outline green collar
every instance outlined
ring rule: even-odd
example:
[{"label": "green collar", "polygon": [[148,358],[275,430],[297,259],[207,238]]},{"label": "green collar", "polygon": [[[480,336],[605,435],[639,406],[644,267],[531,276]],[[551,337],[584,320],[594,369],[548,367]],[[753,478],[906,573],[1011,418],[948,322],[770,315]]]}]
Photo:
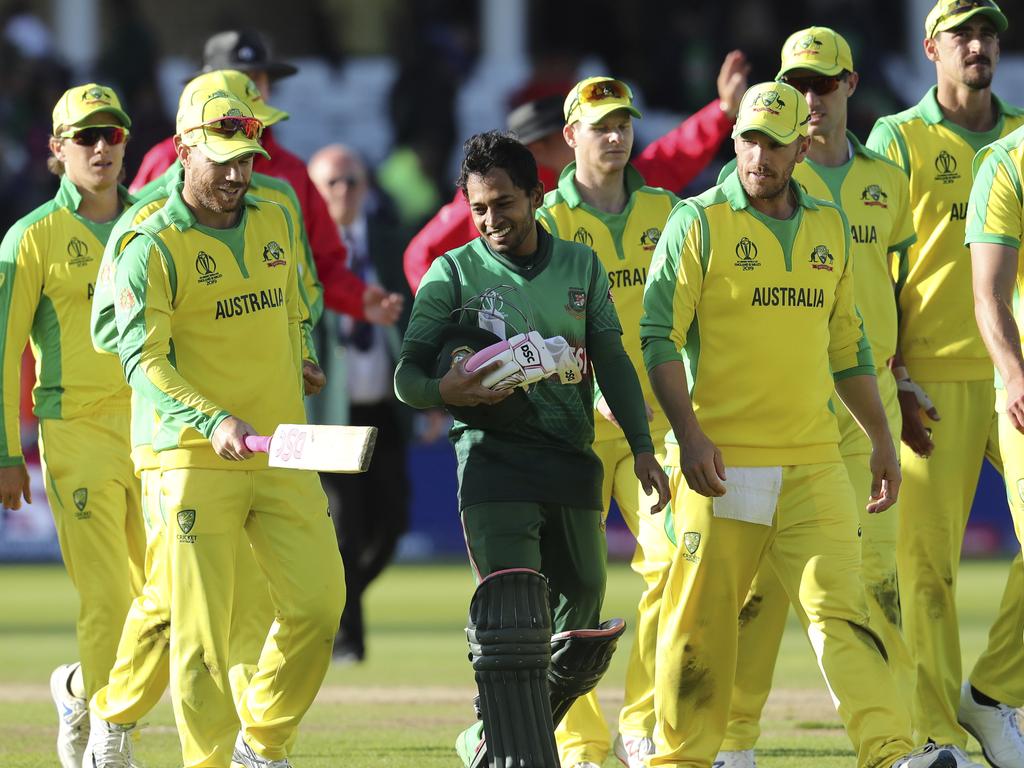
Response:
[{"label": "green collar", "polygon": [[[164,208],[171,224],[180,232],[197,226],[197,219],[182,197],[183,182],[175,185],[171,191]],[[247,193],[243,199],[246,207],[259,208],[256,200]]]},{"label": "green collar", "polygon": [[[937,100],[937,86],[932,86],[922,99],[917,106],[917,111],[926,123],[932,125],[947,122]],[[1016,116],[1024,114],[1024,110],[1008,104],[993,93],[992,97],[998,112],[1002,116]]]},{"label": "green collar", "polygon": [[[749,201],[738,176],[738,170],[734,169],[719,186],[733,211],[739,211],[750,207]],[[813,198],[808,195],[799,184],[791,179],[790,185],[795,194],[798,207],[816,210],[818,207]]]},{"label": "green collar", "polygon": [[[575,178],[576,162],[574,161],[566,166],[560,175],[558,183],[558,189],[563,199],[570,208],[576,208],[583,202],[575,185]],[[645,185],[645,181],[643,177],[630,163],[624,168],[624,179],[627,196],[630,196]]]},{"label": "green collar", "polygon": [[[72,212],[76,212],[82,201],[82,196],[75,184],[71,182],[66,174],[63,174],[60,179],[60,183],[58,191],[54,199],[59,206],[66,208]],[[117,188],[119,197],[125,208],[130,207],[134,202],[134,200],[125,187],[119,184]]]},{"label": "green collar", "polygon": [[862,144],[853,132],[847,129],[846,136],[850,142],[853,148],[854,156],[858,154],[867,157],[877,157],[871,153],[871,151]]},{"label": "green collar", "polygon": [[537,221],[538,246],[536,251],[528,257],[516,259],[505,256],[493,250],[487,242],[485,237],[481,236],[478,239],[486,252],[497,261],[508,269],[530,281],[544,270],[551,258],[553,251],[553,238]]}]

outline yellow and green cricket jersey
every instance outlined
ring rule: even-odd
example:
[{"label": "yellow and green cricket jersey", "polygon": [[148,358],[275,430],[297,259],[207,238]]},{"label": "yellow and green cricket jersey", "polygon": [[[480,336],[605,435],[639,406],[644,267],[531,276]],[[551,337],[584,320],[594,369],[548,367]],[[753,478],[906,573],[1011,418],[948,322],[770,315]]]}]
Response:
[{"label": "yellow and green cricket jersey", "polygon": [[[95,352],[89,338],[89,314],[103,250],[114,223],[97,224],[76,214],[82,196],[65,175],[55,198],[16,222],[0,243],[0,323],[4,324],[0,342],[3,371],[3,406],[0,416],[0,467],[22,464],[19,417],[21,359],[26,342],[30,341],[36,362],[36,385],[33,390],[34,412],[39,419],[72,419],[110,404],[128,407],[129,393],[116,359]],[[129,205],[132,199],[121,189],[122,200]]]},{"label": "yellow and green cricket jersey", "polygon": [[909,248],[899,268],[900,349],[911,375],[920,380],[934,382],[984,380],[992,377],[992,365],[975,322],[969,250],[963,246],[970,191],[972,161],[977,150],[1024,124],[1024,112],[993,97],[1000,116],[994,129],[984,133],[971,132],[943,118],[934,86],[916,106],[898,114],[880,118],[868,139],[868,146],[898,164],[908,176],[917,242]]},{"label": "yellow and green cricket jersey", "polygon": [[[631,166],[626,167],[625,180],[629,201],[622,212],[613,215],[596,209],[582,201],[575,184],[575,161],[562,171],[557,187],[545,196],[543,205],[536,213],[541,223],[553,236],[587,245],[594,250],[608,274],[613,301],[623,329],[623,346],[638,372],[644,370],[639,331],[640,319],[643,313],[643,294],[651,259],[669,215],[679,198],[667,190],[645,186],[642,176]],[[649,426],[653,435],[668,430],[668,422],[653,393],[648,377],[641,375],[640,380],[645,399],[654,411],[654,419]],[[623,438],[622,429],[602,417],[595,419],[595,442]]]},{"label": "yellow and green cricket jersey", "polygon": [[247,195],[239,224],[221,231],[198,224],[176,186],[163,206],[121,238],[115,272],[114,292],[119,354],[126,377],[134,390],[153,403],[157,415],[152,447],[160,456],[161,468],[198,467],[251,470],[267,466],[262,455],[245,462],[228,462],[215,455],[208,439],[222,420],[231,414],[252,424],[262,434],[271,434],[279,423],[303,423],[301,360],[311,356],[305,304],[301,301],[296,268],[301,256],[292,220],[283,206]]},{"label": "yellow and green cricket jersey", "polygon": [[810,197],[795,182],[796,213],[786,222],[768,217],[751,207],[735,171],[721,185],[675,206],[656,249],[646,287],[641,332],[646,369],[686,356],[693,407],[703,430],[722,451],[726,464],[745,466],[796,465],[840,460],[838,426],[830,405],[835,381],[853,375],[874,375],[874,362],[855,307],[848,220],[836,205]]},{"label": "yellow and green cricket jersey", "polygon": [[[1021,188],[1024,177],[1024,126],[1005,137],[985,147],[978,153],[974,165],[974,185],[970,194],[965,243],[991,243],[1019,250],[1024,240],[1024,193]],[[1014,297],[1014,311],[1019,329],[1024,328],[1024,316],[1019,310],[1019,303],[1024,287],[1024,264],[1019,258]]]}]

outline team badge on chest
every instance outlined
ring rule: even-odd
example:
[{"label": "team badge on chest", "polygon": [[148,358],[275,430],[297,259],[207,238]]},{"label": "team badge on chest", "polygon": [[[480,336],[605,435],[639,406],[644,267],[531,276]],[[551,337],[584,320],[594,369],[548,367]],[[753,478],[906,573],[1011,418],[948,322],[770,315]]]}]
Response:
[{"label": "team badge on chest", "polygon": [[568,288],[568,302],[565,308],[570,314],[577,318],[582,317],[586,309],[586,293],[582,289],[576,288]]},{"label": "team badge on chest", "polygon": [[818,245],[812,251],[810,258],[810,263],[813,269],[818,270],[822,270],[833,271],[834,257],[825,245]]}]

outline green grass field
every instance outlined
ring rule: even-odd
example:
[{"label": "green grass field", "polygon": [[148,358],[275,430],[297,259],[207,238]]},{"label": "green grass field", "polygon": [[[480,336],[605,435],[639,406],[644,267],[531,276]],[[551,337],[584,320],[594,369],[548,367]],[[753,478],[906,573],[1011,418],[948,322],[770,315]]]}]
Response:
[{"label": "green grass field", "polygon": [[[463,632],[466,609],[473,586],[468,566],[454,565],[393,567],[373,586],[368,596],[369,660],[357,667],[332,667],[318,699],[306,719],[293,761],[297,768],[456,768],[460,764],[451,747],[455,735],[471,720],[474,688]],[[52,743],[57,729],[46,682],[55,665],[76,658],[73,625],[77,600],[63,569],[56,567],[0,567],[0,657],[6,661],[0,670],[0,751],[4,768],[35,768],[57,765]],[[816,665],[797,624],[789,622],[758,754],[762,768],[829,768],[854,765],[853,753],[822,685]],[[971,664],[982,649],[1003,588],[1006,562],[976,562],[965,564],[959,585],[965,666]],[[140,730],[135,753],[147,768],[172,768],[181,764],[169,701],[166,697]],[[623,563],[611,565],[605,615],[632,618],[640,583]],[[614,716],[619,706],[626,654],[623,645],[599,692],[607,715]],[[611,756],[605,766],[619,765]]]}]

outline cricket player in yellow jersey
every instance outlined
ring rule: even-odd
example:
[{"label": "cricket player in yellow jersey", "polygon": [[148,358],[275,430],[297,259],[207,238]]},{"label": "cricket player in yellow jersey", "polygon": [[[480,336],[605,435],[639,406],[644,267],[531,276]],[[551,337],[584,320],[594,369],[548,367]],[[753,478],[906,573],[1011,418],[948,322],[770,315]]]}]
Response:
[{"label": "cricket player in yellow jersey", "polygon": [[51,676],[50,685],[60,719],[57,749],[63,768],[80,765],[88,736],[87,700],[105,680],[115,657],[120,625],[141,583],[144,548],[138,481],[133,477],[129,452],[129,393],[114,359],[96,354],[88,337],[88,316],[102,252],[114,221],[131,200],[118,184],[130,122],[115,93],[105,86],[90,84],[66,90],[54,108],[50,168],[62,178],[57,196],[14,224],[0,244],[0,313],[3,374],[0,443],[0,501],[17,510],[22,498],[31,503],[28,475],[21,452],[19,418],[21,356],[29,340],[36,360],[35,413],[39,419],[41,457],[47,492],[65,564],[79,597],[77,628],[80,664],[61,665]]},{"label": "cricket player in yellow jersey", "polygon": [[1000,54],[999,33],[1007,28],[1007,19],[992,0],[942,0],[926,17],[924,51],[936,67],[937,83],[914,108],[878,120],[867,145],[896,162],[909,177],[917,243],[909,248],[899,267],[898,296],[900,311],[899,341],[894,362],[903,420],[902,466],[905,478],[898,542],[899,586],[905,635],[916,669],[914,724],[919,736],[966,748],[966,727],[980,734],[986,754],[1016,752],[1011,765],[1024,766],[1020,733],[1015,727],[1006,733],[998,704],[1024,706],[1024,568],[1019,557],[1012,563],[999,615],[991,628],[987,647],[965,681],[962,676],[955,592],[963,535],[984,457],[1001,469],[994,404],[993,369],[975,320],[968,252],[963,246],[973,157],[979,149],[1024,124],[1024,111],[1007,105],[992,93],[991,82]]},{"label": "cricket player in yellow jersey", "polygon": [[[892,436],[900,435],[901,420],[895,380],[886,362],[894,355],[897,336],[897,316],[889,254],[900,253],[914,241],[907,176],[891,162],[863,146],[847,128],[847,103],[860,82],[847,41],[831,28],[811,27],[792,34],[783,45],[778,78],[803,94],[809,109],[808,133],[811,139],[806,159],[795,167],[792,177],[810,196],[829,201],[842,208],[850,224],[851,258],[856,275],[854,295],[876,365],[875,374]],[[859,503],[863,577],[867,589],[870,625],[885,647],[887,660],[900,692],[908,695],[913,687],[913,665],[902,636],[896,569],[897,506],[885,514],[869,514],[865,506],[872,486],[871,443],[839,398],[833,400],[841,431],[839,449]],[[772,568],[761,567],[741,612],[738,659],[728,732],[716,762],[722,768],[753,768],[761,714],[769,693],[790,600]]]},{"label": "cricket player in yellow jersey", "polygon": [[808,637],[862,768],[975,766],[933,743],[912,752],[910,714],[901,702],[880,641],[869,627],[869,612],[861,574],[858,504],[839,450],[839,430],[829,402],[837,392],[872,441],[870,511],[882,515],[897,499],[900,477],[895,447],[875,380],[875,367],[854,302],[849,223],[838,206],[808,196],[792,178],[793,168],[807,155],[809,110],[803,95],[785,83],[761,83],[744,94],[734,130],[737,170],[720,185],[675,207],[655,251],[645,293],[641,333],[645,361],[653,388],[672,426],[668,443],[676,550],[663,596],[656,669],[656,752],[648,764],[710,768],[725,734],[736,666],[738,615],[758,567],[767,562],[805,618]]},{"label": "cricket player in yellow jersey", "polygon": [[[980,151],[975,161],[974,185],[971,192],[966,230],[966,240],[971,252],[976,317],[980,331],[998,371],[996,399],[999,443],[1007,493],[1019,542],[1024,540],[1024,388],[1024,358],[1022,354],[1020,329],[1024,317],[1017,308],[1021,287],[1024,283],[1024,269],[1019,256],[1024,234],[1024,197],[1021,180],[1024,175],[1024,126]],[[1008,738],[1002,752],[990,753],[987,746],[985,756],[992,765],[1020,765],[1019,755],[1024,751],[1015,708],[1000,703],[996,708]],[[963,725],[985,745],[984,735],[975,734],[973,723],[964,721]]]},{"label": "cricket player in yellow jersey", "polygon": [[[343,575],[324,496],[316,474],[269,469],[265,457],[252,455],[245,446],[245,436],[270,433],[278,423],[303,422],[301,360],[311,358],[296,268],[300,255],[293,223],[283,207],[247,196],[253,155],[264,152],[257,141],[262,127],[245,104],[229,96],[216,95],[185,110],[175,142],[185,178],[160,210],[137,226],[116,264],[115,287],[119,354],[130,385],[154,404],[157,417],[152,446],[161,459],[161,504],[168,524],[171,603],[170,687],[186,766],[288,766],[287,747],[323,680],[343,599]],[[255,671],[235,710],[228,680],[230,624],[233,598],[239,536],[244,530],[267,579],[275,616]]]},{"label": "cricket player in yellow jersey", "polygon": [[[626,83],[607,77],[590,77],[577,84],[566,98],[563,111],[566,123],[562,134],[577,158],[562,171],[557,188],[547,194],[537,216],[543,226],[556,237],[583,243],[594,249],[609,275],[612,296],[623,329],[622,344],[636,369],[643,370],[638,324],[643,310],[643,292],[650,260],[668,215],[679,198],[664,189],[647,187],[629,160],[633,142],[632,119],[641,117]],[[604,468],[603,505],[606,512],[613,496],[638,545],[630,565],[646,580],[627,672],[626,697],[615,747],[617,755],[632,768],[639,768],[653,749],[653,672],[661,589],[671,558],[671,544],[664,530],[662,517],[650,516],[648,496],[639,493],[631,448],[602,395],[595,391],[595,437],[593,448]],[[575,768],[594,768],[604,763],[612,742],[594,691],[576,701],[556,730],[561,764]],[[655,448],[660,451],[669,425],[652,394],[647,377],[640,377]]]}]

